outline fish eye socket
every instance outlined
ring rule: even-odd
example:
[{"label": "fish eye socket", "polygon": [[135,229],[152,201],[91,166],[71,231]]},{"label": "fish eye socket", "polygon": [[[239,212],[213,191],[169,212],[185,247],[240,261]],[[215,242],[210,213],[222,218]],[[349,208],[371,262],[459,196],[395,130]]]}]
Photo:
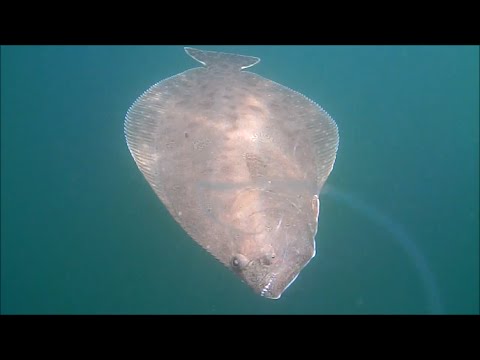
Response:
[{"label": "fish eye socket", "polygon": [[262,262],[263,264],[267,266],[272,264],[275,258],[275,254],[273,253],[269,254],[267,254],[263,257]]},{"label": "fish eye socket", "polygon": [[244,255],[240,254],[236,254],[232,257],[231,261],[231,265],[233,269],[239,270],[243,269],[248,265],[249,261]]}]

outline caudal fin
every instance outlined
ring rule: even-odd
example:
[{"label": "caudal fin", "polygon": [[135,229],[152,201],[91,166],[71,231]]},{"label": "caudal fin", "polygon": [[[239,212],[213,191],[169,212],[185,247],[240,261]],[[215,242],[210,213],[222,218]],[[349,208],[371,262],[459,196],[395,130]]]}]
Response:
[{"label": "caudal fin", "polygon": [[234,70],[240,70],[248,68],[256,64],[260,61],[260,58],[256,57],[249,56],[230,53],[217,52],[213,51],[206,51],[194,48],[188,47],[184,47],[186,53],[194,59],[202,64],[207,67],[216,67]]}]

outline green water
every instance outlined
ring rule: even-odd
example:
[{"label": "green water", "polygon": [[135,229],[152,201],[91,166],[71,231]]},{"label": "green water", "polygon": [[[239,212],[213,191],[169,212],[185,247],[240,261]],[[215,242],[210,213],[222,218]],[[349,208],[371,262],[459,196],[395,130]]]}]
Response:
[{"label": "green water", "polygon": [[263,60],[250,70],[302,92],[323,106],[336,119],[340,133],[340,145],[336,163],[328,182],[332,189],[322,196],[317,243],[317,255],[278,301],[260,298],[195,243],[174,222],[143,179],[127,149],[123,133],[123,120],[128,107],[151,84],[197,65],[178,47],[29,46],[1,47],[1,314],[10,314],[370,314],[479,313],[479,47],[429,47],[343,47],[295,46],[201,47],[208,50],[230,51],[259,57]]}]

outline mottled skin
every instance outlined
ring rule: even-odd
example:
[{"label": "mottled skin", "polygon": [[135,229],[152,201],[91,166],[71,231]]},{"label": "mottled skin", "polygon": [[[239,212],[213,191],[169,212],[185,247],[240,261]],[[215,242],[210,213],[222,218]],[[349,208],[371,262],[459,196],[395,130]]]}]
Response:
[{"label": "mottled skin", "polygon": [[125,130],[128,145],[137,164],[153,189],[175,219],[193,239],[239,276],[258,293],[269,298],[278,298],[315,254],[315,238],[319,210],[318,195],[333,166],[338,145],[338,132],[334,121],[318,106],[300,94],[258,75],[242,70],[259,62],[258,58],[186,48],[187,53],[206,66],[189,70],[156,84],[144,93],[132,106],[127,115]]}]

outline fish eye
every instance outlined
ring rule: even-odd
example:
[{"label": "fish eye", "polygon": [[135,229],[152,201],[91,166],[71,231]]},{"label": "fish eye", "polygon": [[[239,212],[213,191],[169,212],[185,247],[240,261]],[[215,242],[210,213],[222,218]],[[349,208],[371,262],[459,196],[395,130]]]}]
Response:
[{"label": "fish eye", "polygon": [[240,262],[237,257],[233,257],[232,261],[232,265],[235,267],[239,267],[240,266]]},{"label": "fish eye", "polygon": [[240,254],[236,254],[232,257],[231,262],[231,264],[234,269],[238,269],[240,270],[246,267],[249,261],[248,260],[244,255]]},{"label": "fish eye", "polygon": [[272,264],[275,258],[275,253],[269,253],[264,256],[262,260],[263,265],[265,265],[267,266]]}]

